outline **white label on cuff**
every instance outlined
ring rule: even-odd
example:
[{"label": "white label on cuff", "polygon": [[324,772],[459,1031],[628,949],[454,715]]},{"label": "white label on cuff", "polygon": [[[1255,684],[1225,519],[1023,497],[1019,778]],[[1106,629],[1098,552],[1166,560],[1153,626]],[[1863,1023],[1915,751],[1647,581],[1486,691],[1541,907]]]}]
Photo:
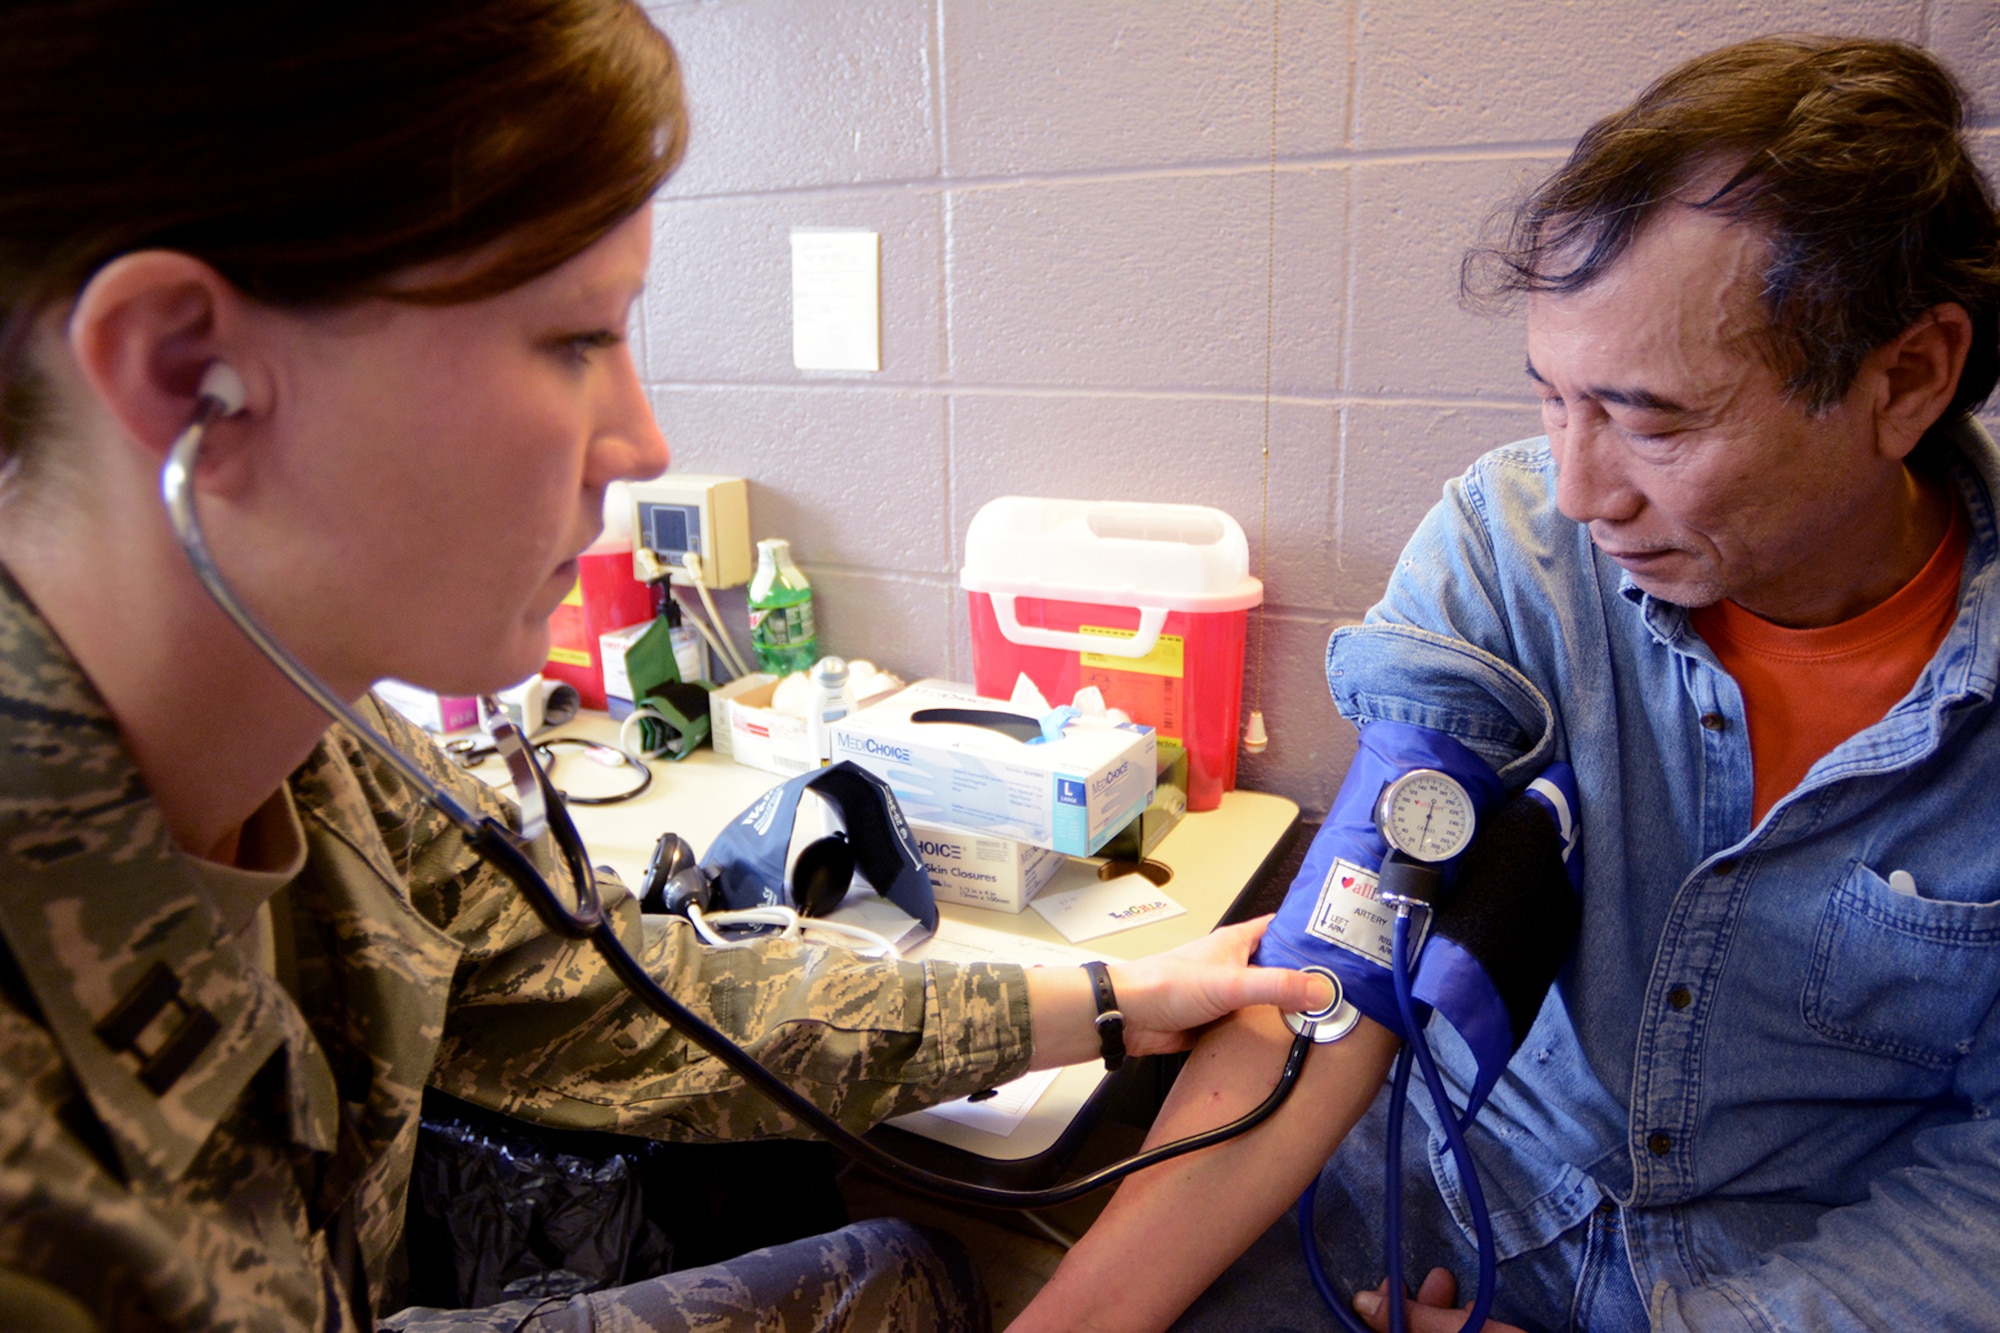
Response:
[{"label": "white label on cuff", "polygon": [[[1306,929],[1308,934],[1355,953],[1388,970],[1392,965],[1395,910],[1378,901],[1378,873],[1343,859],[1336,859],[1329,871]],[[1413,960],[1422,945],[1423,928],[1413,921],[1410,951]]]}]

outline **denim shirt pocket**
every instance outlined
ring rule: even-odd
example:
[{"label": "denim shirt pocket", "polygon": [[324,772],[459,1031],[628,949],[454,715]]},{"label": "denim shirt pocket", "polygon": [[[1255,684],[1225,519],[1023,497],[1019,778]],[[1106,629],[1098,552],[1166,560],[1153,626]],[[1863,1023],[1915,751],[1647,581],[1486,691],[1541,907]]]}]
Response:
[{"label": "denim shirt pocket", "polygon": [[1856,858],[1821,913],[1802,999],[1803,1021],[1820,1036],[1846,1046],[1935,1069],[1948,1067],[1966,1055],[2000,988],[2000,901],[1966,903],[1899,893]]}]

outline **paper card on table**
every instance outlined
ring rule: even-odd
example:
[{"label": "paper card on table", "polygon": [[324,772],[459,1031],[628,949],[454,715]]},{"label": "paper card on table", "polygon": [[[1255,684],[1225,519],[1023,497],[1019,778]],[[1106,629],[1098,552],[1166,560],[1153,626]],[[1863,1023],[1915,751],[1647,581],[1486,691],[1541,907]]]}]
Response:
[{"label": "paper card on table", "polygon": [[906,950],[904,956],[914,961],[975,962],[1001,962],[1032,966],[1074,966],[1103,956],[1098,953],[1021,935],[1008,931],[974,925],[952,916],[943,916],[935,936]]},{"label": "paper card on table", "polygon": [[1057,895],[1037,897],[1030,906],[1073,943],[1185,914],[1186,909],[1141,875],[1131,874]]},{"label": "paper card on table", "polygon": [[1027,1116],[1061,1071],[1057,1069],[1046,1069],[1032,1072],[999,1087],[980,1099],[963,1098],[940,1104],[918,1114],[930,1114],[999,1137],[1009,1136]]}]

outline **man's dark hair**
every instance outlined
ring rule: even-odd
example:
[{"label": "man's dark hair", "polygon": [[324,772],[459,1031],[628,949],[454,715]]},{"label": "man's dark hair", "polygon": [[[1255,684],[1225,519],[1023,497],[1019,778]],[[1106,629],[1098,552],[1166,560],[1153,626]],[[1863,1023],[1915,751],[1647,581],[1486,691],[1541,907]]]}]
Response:
[{"label": "man's dark hair", "polygon": [[[2000,229],[1990,191],[1962,141],[1964,99],[1952,76],[1931,56],[1905,44],[1879,40],[1765,37],[1707,53],[1663,76],[1629,106],[1592,126],[1565,164],[1515,209],[1506,243],[1469,252],[1461,271],[1462,293],[1474,303],[1522,293],[1563,293],[1584,288],[1617,261],[1660,207],[1674,199],[1763,228],[1770,240],[1762,297],[1769,320],[1763,351],[1791,394],[1816,413],[1844,397],[1866,356],[1940,303],[1957,303],[1971,314],[1974,340],[1946,421],[1981,405],[2000,370]],[[1706,188],[1711,173],[1721,175],[1721,188]],[[1702,198],[1682,193],[1701,182]]]}]

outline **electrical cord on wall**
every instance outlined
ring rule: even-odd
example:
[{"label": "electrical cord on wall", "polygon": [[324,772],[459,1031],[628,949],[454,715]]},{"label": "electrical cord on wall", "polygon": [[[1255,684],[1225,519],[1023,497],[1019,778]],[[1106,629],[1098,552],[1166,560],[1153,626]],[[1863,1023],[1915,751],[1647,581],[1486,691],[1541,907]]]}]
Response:
[{"label": "electrical cord on wall", "polygon": [[[1269,167],[1268,176],[1266,328],[1261,466],[1261,501],[1259,525],[1258,579],[1266,588],[1269,523],[1270,444],[1275,332],[1275,261],[1279,79],[1279,0],[1272,0],[1272,53]],[[1261,598],[1256,608],[1257,644],[1250,710],[1241,741],[1243,750],[1250,755],[1262,754],[1268,745],[1268,734],[1261,706],[1267,620]]]},{"label": "electrical cord on wall", "polygon": [[[682,567],[690,582],[695,588],[714,628],[712,634],[696,619],[697,626],[713,646],[719,646],[729,668],[738,676],[750,674],[747,665],[727,633],[704,578],[702,560],[697,552],[687,551],[682,553]],[[684,610],[692,616],[692,609],[683,603]]]}]

